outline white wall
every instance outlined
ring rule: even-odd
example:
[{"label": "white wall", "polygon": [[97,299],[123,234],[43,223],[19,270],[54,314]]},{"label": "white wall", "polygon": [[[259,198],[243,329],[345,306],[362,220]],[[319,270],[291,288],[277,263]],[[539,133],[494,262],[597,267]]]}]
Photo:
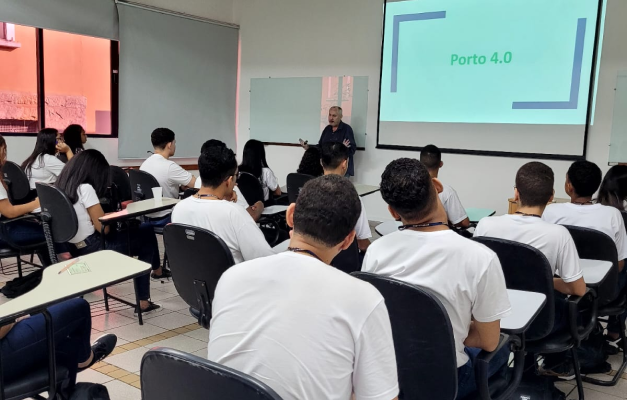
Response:
[{"label": "white wall", "polygon": [[[417,152],[383,150],[376,150],[377,109],[383,8],[383,0],[235,0],[234,18],[240,25],[241,67],[240,74],[238,143],[243,144],[249,137],[250,105],[250,79],[262,77],[369,76],[369,109],[366,151],[358,151],[356,158],[356,181],[378,185],[383,168],[392,160],[401,157],[419,157]],[[443,159],[445,164],[440,177],[457,190],[465,206],[491,208],[502,214],[507,211],[507,198],[513,195],[514,180],[517,169],[528,160],[508,158],[444,154]],[[595,123],[588,135],[588,158],[606,171],[607,166],[615,83],[617,71],[627,69],[627,49],[623,39],[627,33],[627,2],[620,0],[609,0],[598,90]],[[271,146],[266,149],[270,165],[280,180],[284,181],[286,174],[295,171],[303,151],[297,148]],[[379,194],[364,198],[370,220],[391,219]],[[545,161],[556,173],[556,195],[564,198],[563,181],[570,162],[556,161]]]},{"label": "white wall", "polygon": [[160,8],[188,14],[191,15],[215,20],[228,23],[234,23],[234,12],[233,0],[134,0],[135,2]]}]

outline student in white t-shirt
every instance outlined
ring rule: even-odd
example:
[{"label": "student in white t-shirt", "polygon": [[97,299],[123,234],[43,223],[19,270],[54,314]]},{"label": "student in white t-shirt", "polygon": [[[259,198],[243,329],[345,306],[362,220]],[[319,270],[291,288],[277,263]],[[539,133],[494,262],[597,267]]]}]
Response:
[{"label": "student in white t-shirt", "polygon": [[[162,188],[163,197],[178,199],[182,189],[195,187],[196,178],[190,173],[168,158],[174,156],[176,149],[176,144],[175,135],[173,131],[167,128],[156,128],[151,135],[151,140],[154,150],[154,154],[144,161],[140,167],[140,170],[151,174],[159,183]],[[156,227],[162,227],[170,223],[170,216],[171,210],[166,210],[148,215],[148,222]]]},{"label": "student in white t-shirt", "polygon": [[[511,310],[500,262],[496,254],[484,246],[465,238],[448,228],[447,215],[437,193],[442,192],[442,184],[436,179],[431,177],[425,165],[414,159],[402,158],[389,163],[382,176],[381,193],[392,216],[403,224],[399,231],[380,238],[370,246],[364,259],[362,271],[384,275],[430,289],[443,304],[448,313],[453,329],[457,356],[458,378],[458,398],[462,398],[476,391],[474,375],[474,361],[481,350],[494,351],[498,346],[500,334],[500,320],[509,314]],[[490,376],[503,371],[509,355],[508,349],[504,349],[503,353],[498,353],[490,364]]]},{"label": "student in white t-shirt", "polygon": [[[442,186],[442,190],[439,194],[440,200],[447,214],[448,220],[451,224],[457,227],[466,228],[470,227],[470,222],[465,210],[455,190],[450,186],[440,181]],[[427,145],[422,150],[420,156],[420,160],[427,168],[432,178],[438,178],[439,170],[444,164],[441,159],[441,151],[434,145]]]},{"label": "student in white t-shirt", "polygon": [[288,252],[243,263],[228,269],[218,282],[213,301],[208,351],[208,359],[249,374],[267,384],[285,400],[350,400],[353,392],[357,400],[394,400],[399,393],[394,346],[388,313],[382,295],[369,284],[328,266],[339,252],[349,247],[354,238],[354,228],[360,213],[360,201],[352,184],[345,178],[332,175],[317,178],[306,183],[295,204],[290,205],[286,214],[288,224],[294,228]]},{"label": "student in white t-shirt", "polygon": [[263,143],[257,140],[251,139],[244,146],[242,162],[239,167],[240,173],[249,173],[258,179],[262,186],[264,194],[264,202],[272,201],[272,195],[277,196],[281,195],[281,191],[278,180],[273,171],[269,168],[266,160],[265,149]]},{"label": "student in white t-shirt", "polygon": [[[109,183],[109,165],[103,154],[96,150],[90,149],[81,152],[70,160],[59,177],[56,186],[65,193],[74,206],[78,222],[78,229],[76,235],[68,241],[67,247],[73,258],[101,250],[101,237],[102,225],[99,219],[104,213],[99,199],[104,195]],[[105,248],[129,255],[129,237],[133,237],[130,243],[131,255],[151,265],[153,270],[157,275],[161,275],[160,259],[157,240],[153,229],[151,225],[144,223],[137,229],[133,229],[130,235],[126,232],[117,232],[114,227],[109,226],[105,227]],[[150,277],[147,273],[135,279],[142,312],[151,312],[161,307],[150,301]]]},{"label": "student in white t-shirt", "polygon": [[38,133],[34,150],[28,158],[22,163],[21,167],[25,172],[29,180],[30,188],[35,189],[36,182],[52,184],[55,183],[65,164],[54,155],[58,152],[65,154],[68,160],[73,157],[73,151],[61,140],[57,140],[58,130],[50,128],[45,128]]},{"label": "student in white t-shirt", "polygon": [[238,263],[275,254],[273,250],[266,241],[262,232],[244,208],[236,204],[236,197],[233,190],[236,184],[237,176],[237,162],[233,151],[225,147],[213,146],[200,155],[198,162],[202,187],[196,194],[178,203],[173,209],[172,218],[173,223],[190,225],[206,229],[214,233],[223,240],[231,251],[235,262]]},{"label": "student in white t-shirt", "polygon": [[[252,218],[257,222],[260,218],[263,212],[264,208],[264,204],[260,201],[251,206],[250,207],[248,203],[245,198],[242,194],[237,185],[233,189],[236,199],[236,203],[248,211]],[[205,152],[210,148],[215,146],[220,147],[226,148],[226,144],[220,140],[214,139],[210,139],[203,144],[201,148],[201,154]],[[202,187],[202,183],[201,179],[196,179],[195,186],[196,189],[200,189]]]}]

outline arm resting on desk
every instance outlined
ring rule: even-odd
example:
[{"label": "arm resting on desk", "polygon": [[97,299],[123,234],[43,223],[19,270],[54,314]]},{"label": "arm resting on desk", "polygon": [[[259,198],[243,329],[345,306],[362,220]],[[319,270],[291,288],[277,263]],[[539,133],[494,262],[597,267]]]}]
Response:
[{"label": "arm resting on desk", "polygon": [[624,266],[625,260],[620,260],[618,263],[619,272],[623,270]]},{"label": "arm resting on desk", "polygon": [[10,218],[16,218],[31,212],[40,207],[39,199],[38,198],[26,204],[18,205],[12,205],[8,199],[0,200],[0,214],[5,217]]},{"label": "arm resting on desk", "polygon": [[453,225],[456,227],[465,228],[469,228],[470,226],[470,221],[468,217],[465,218],[465,219],[456,224]]},{"label": "arm resting on desk", "polygon": [[469,332],[464,344],[465,346],[479,348],[483,350],[491,352],[495,350],[499,344],[500,332],[500,320],[485,323],[472,320]]},{"label": "arm resting on desk", "polygon": [[[105,215],[101,205],[99,204],[95,204],[87,209],[89,215],[91,219],[93,225],[96,232],[102,232],[102,225],[99,219]],[[105,226],[105,234],[109,234],[109,226]]]},{"label": "arm resting on desk", "polygon": [[[524,348],[521,339],[516,336],[511,336],[501,333],[498,345],[494,351],[490,352],[481,352],[475,361],[475,374],[476,384],[479,394],[479,398],[483,400],[500,400],[509,399],[515,389],[519,386],[524,370]],[[514,365],[513,372],[510,376],[508,384],[496,394],[495,392],[496,397],[493,398],[490,390],[489,365],[494,356],[500,352],[505,346],[509,346],[514,355]]]},{"label": "arm resting on desk", "polygon": [[558,277],[553,277],[554,287],[558,292],[568,295],[583,296],[586,292],[586,285],[584,281],[583,277],[575,281],[566,283],[562,279]]},{"label": "arm resting on desk", "polygon": [[[596,325],[598,314],[598,296],[594,290],[588,288],[583,296],[570,296],[568,299],[568,317],[569,331],[576,342],[576,346],[579,346],[580,342],[589,336]],[[583,326],[579,326],[579,317],[582,317]]]}]

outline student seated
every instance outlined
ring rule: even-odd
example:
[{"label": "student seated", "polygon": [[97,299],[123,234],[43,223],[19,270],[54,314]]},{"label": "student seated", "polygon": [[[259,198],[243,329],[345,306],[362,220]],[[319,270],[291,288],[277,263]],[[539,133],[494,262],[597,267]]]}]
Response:
[{"label": "student seated", "polygon": [[[456,192],[452,187],[441,182],[443,188],[439,195],[441,201],[447,214],[448,220],[451,224],[457,227],[466,228],[470,227],[470,222],[465,210]],[[444,165],[441,159],[441,151],[434,145],[427,145],[422,149],[420,156],[420,161],[427,167],[432,178],[438,178],[439,170]]]},{"label": "student seated", "polygon": [[[151,140],[155,153],[145,160],[140,167],[140,170],[151,174],[159,183],[162,188],[163,197],[178,199],[181,190],[187,188],[193,188],[195,185],[196,178],[190,173],[168,158],[174,156],[176,149],[176,144],[175,135],[173,131],[167,128],[156,128],[151,135]],[[147,219],[150,224],[155,227],[163,227],[170,222],[170,218],[171,210],[165,210],[156,213],[148,214]]]},{"label": "student seated", "polygon": [[339,252],[349,247],[354,238],[354,228],[360,213],[360,200],[352,184],[345,178],[332,175],[317,178],[306,183],[295,203],[287,209],[287,223],[294,228],[288,252],[241,263],[227,270],[218,282],[213,301],[208,351],[208,359],[251,375],[267,384],[284,400],[317,399],[350,400],[353,391],[356,399],[395,399],[399,392],[395,354],[389,318],[383,297],[373,286],[328,266]]},{"label": "student seated", "polygon": [[600,204],[613,207],[621,211],[625,211],[625,203],[627,200],[627,165],[615,165],[610,168],[606,174],[600,186],[597,201]]},{"label": "student seated", "polygon": [[[442,184],[430,175],[425,165],[414,159],[402,158],[389,163],[382,176],[381,193],[392,216],[403,224],[399,231],[385,236],[372,243],[365,256],[362,271],[384,275],[432,290],[448,312],[454,334],[458,372],[458,400],[476,391],[474,368],[475,359],[481,350],[494,351],[498,346],[500,335],[500,320],[510,314],[511,309],[500,263],[496,254],[484,246],[465,238],[449,229],[447,215],[438,195],[443,189]],[[504,349],[503,353],[497,354],[490,364],[489,377],[503,371],[509,355],[508,350]]]},{"label": "student seated", "polygon": [[[246,209],[256,223],[259,220],[264,209],[264,204],[260,201],[250,207],[245,198],[239,189],[237,185],[234,188],[234,195],[236,199],[236,203],[245,209]],[[205,152],[210,148],[215,146],[220,147],[226,148],[226,144],[219,140],[214,139],[210,139],[203,144],[201,148],[201,154]],[[202,186],[202,179],[196,179],[195,184],[195,189],[200,189]]]},{"label": "student seated", "polygon": [[[64,131],[62,137],[62,141],[70,148],[71,152],[75,155],[80,152],[84,150],[84,145],[87,141],[87,137],[84,128],[80,125],[76,124],[72,124],[67,127]],[[56,156],[64,163],[67,163],[68,159],[66,153],[60,153]]]},{"label": "student seated", "polygon": [[240,164],[239,169],[240,173],[249,173],[258,179],[262,186],[264,194],[264,202],[267,203],[272,199],[271,194],[275,196],[279,196],[282,194],[278,180],[273,172],[269,167],[266,158],[265,149],[263,143],[257,140],[249,140],[244,146],[242,163]]},{"label": "student seated", "polygon": [[213,146],[199,156],[198,164],[202,186],[198,193],[183,200],[176,205],[172,212],[172,223],[185,224],[206,229],[214,233],[224,241],[232,253],[235,263],[239,263],[249,260],[274,254],[274,252],[266,241],[262,232],[244,208],[235,203],[234,193],[238,172],[237,162],[233,151],[225,147]]},{"label": "student seated", "polygon": [[[76,234],[67,245],[68,250],[73,257],[89,254],[101,250],[101,237],[102,225],[99,218],[105,215],[99,200],[104,195],[109,183],[109,164],[103,155],[97,150],[90,149],[81,152],[69,161],[59,177],[56,186],[63,191],[74,206],[78,221],[78,230]],[[129,235],[131,238],[131,254],[140,260],[152,265],[153,277],[161,278],[162,274],[157,240],[152,226],[146,223],[133,230],[130,235],[125,232],[117,232],[115,227],[107,226],[105,230],[105,248],[129,255]],[[150,301],[150,275],[146,274],[135,278],[142,312],[151,312],[161,307]]]},{"label": "student seated", "polygon": [[[89,302],[77,297],[49,307],[48,311],[51,316],[53,325],[56,360],[57,364],[66,367],[69,371],[69,384],[66,389],[70,395],[75,387],[77,373],[89,368],[109,355],[114,349],[118,338],[112,334],[107,334],[100,337],[90,345],[91,325],[92,321]],[[2,355],[4,383],[18,380],[37,369],[48,366],[48,344],[45,318],[41,313],[36,315],[18,318],[15,323],[0,327],[0,338]]]},{"label": "student seated", "polygon": [[310,175],[316,177],[321,176],[325,173],[320,163],[321,155],[320,148],[317,146],[309,146],[303,155],[302,159],[296,172],[300,174]]},{"label": "student seated", "polygon": [[[551,266],[553,278],[555,290],[565,295],[584,296],[586,289],[582,270],[579,264],[579,258],[575,244],[569,232],[565,227],[543,221],[541,217],[548,203],[553,200],[554,190],[554,175],[551,168],[541,162],[531,162],[522,166],[518,171],[515,178],[516,186],[514,193],[514,197],[518,204],[518,210],[515,214],[483,218],[477,226],[474,235],[478,237],[483,236],[498,238],[519,242],[529,245],[539,250],[545,255]],[[564,296],[556,296],[554,332],[566,328],[568,323],[567,314],[567,304]]]},{"label": "student seated", "polygon": [[29,157],[22,163],[21,167],[25,172],[29,180],[30,188],[35,189],[36,182],[52,184],[55,183],[65,164],[54,155],[58,152],[66,155],[67,159],[73,158],[73,151],[62,141],[57,140],[58,131],[55,129],[47,128],[42,130],[38,133],[35,148]]}]

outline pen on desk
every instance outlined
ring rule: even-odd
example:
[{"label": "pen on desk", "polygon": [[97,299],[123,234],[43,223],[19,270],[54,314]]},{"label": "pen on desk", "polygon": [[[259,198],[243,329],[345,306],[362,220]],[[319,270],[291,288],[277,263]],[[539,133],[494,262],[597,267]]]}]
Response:
[{"label": "pen on desk", "polygon": [[59,274],[61,274],[66,271],[73,265],[79,261],[80,261],[80,258],[76,258],[72,260],[61,269],[58,273]]}]

